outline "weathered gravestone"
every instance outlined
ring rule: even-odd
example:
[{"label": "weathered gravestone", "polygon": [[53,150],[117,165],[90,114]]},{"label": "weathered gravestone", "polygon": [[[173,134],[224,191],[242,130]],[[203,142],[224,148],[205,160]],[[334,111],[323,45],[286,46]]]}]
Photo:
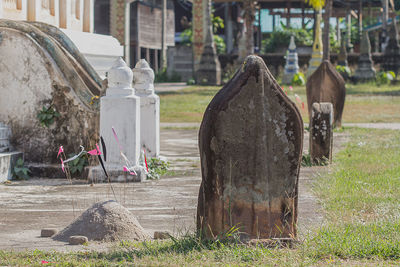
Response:
[{"label": "weathered gravestone", "polygon": [[324,162],[332,162],[333,133],[333,107],[332,103],[313,103],[312,108],[310,124],[310,132],[309,149],[310,155],[312,162],[318,164]]},{"label": "weathered gravestone", "polygon": [[285,94],[275,80],[260,57],[248,56],[242,66],[228,84],[219,91],[207,108],[199,132],[199,146],[201,159],[202,181],[199,193],[197,216],[197,227],[205,238],[211,238],[235,226],[239,227],[244,239],[282,237],[292,237],[296,236],[298,178],[303,146],[303,123],[299,112],[295,105]]},{"label": "weathered gravestone", "polygon": [[341,127],[341,123],[343,110],[345,101],[346,90],[345,86],[345,82],[342,76],[336,71],[334,67],[330,62],[326,60],[320,66],[309,78],[306,85],[307,97],[307,101],[310,120],[311,122],[311,110],[313,103],[329,102],[333,104],[334,116],[334,126]]}]

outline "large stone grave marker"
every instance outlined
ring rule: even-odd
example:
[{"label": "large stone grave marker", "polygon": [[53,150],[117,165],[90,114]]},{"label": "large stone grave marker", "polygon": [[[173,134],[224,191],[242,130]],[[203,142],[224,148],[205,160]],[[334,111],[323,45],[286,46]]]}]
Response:
[{"label": "large stone grave marker", "polygon": [[325,162],[332,162],[333,133],[333,107],[332,103],[313,103],[310,124],[310,130],[309,151],[312,162],[317,164]]},{"label": "large stone grave marker", "polygon": [[199,193],[197,216],[197,227],[205,238],[211,238],[235,226],[239,227],[242,239],[283,237],[288,238],[296,236],[298,185],[298,178],[303,146],[303,123],[299,112],[294,103],[287,97],[269,71],[261,58],[256,56],[248,56],[233,78],[217,93],[207,108],[199,132],[199,146],[201,159],[202,181]]},{"label": "large stone grave marker", "polygon": [[307,94],[307,101],[310,120],[311,122],[311,111],[313,103],[329,102],[333,104],[334,116],[334,126],[341,127],[341,123],[345,100],[346,90],[345,86],[345,82],[342,76],[338,73],[334,67],[330,62],[326,60],[320,66],[309,78],[307,82],[306,88]]}]

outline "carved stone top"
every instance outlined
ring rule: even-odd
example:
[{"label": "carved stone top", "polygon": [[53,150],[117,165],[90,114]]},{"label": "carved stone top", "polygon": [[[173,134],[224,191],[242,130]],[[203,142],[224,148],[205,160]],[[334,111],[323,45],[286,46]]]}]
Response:
[{"label": "carved stone top", "polygon": [[131,69],[130,69],[122,58],[118,58],[114,63],[111,69],[107,72],[108,82],[108,88],[106,94],[108,96],[113,95],[117,95],[126,96],[134,94],[134,89],[132,88],[133,74]]},{"label": "carved stone top", "polygon": [[138,94],[150,94],[154,92],[154,79],[155,77],[154,72],[150,67],[146,60],[145,59],[141,59],[136,64],[134,69],[132,69],[133,75],[133,84],[135,89]]},{"label": "carved stone top", "polygon": [[295,50],[296,48],[295,40],[293,34],[290,39],[289,50]]}]

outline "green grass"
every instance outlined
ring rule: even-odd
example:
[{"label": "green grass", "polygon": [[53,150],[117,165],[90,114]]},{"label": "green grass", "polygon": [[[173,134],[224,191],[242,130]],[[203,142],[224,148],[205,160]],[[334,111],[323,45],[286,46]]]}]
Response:
[{"label": "green grass", "polygon": [[194,266],[198,265],[213,266],[221,265],[248,266],[316,266],[334,265],[377,266],[400,265],[400,131],[346,128],[346,131],[351,133],[351,140],[345,148],[335,156],[331,172],[314,180],[313,189],[319,198],[325,212],[326,222],[311,233],[301,233],[300,243],[291,249],[252,247],[237,242],[221,238],[215,241],[203,241],[194,234],[189,234],[177,239],[139,243],[135,242],[123,242],[111,252],[103,253],[94,252],[64,253],[34,251],[17,253],[0,251],[0,265],[17,265],[42,266],[41,260],[56,263],[60,266],[78,266],[82,265],[103,266],[121,266],[134,264],[144,266]]},{"label": "green grass", "polygon": [[[371,83],[354,85],[347,83],[347,93],[345,106],[343,116],[343,122],[351,122],[355,123],[362,122],[400,122],[400,86],[383,85],[379,87]],[[161,102],[161,122],[193,122],[200,123],[204,112],[208,104],[221,87],[197,86],[192,86],[181,91],[173,92],[165,92],[160,94]],[[289,86],[283,86],[288,95],[297,105],[302,115],[304,121],[308,123],[308,116],[306,94],[305,86],[294,86],[293,91],[289,90]],[[303,109],[301,103],[297,103],[295,99],[294,94],[300,95],[301,101],[305,104]]]}]

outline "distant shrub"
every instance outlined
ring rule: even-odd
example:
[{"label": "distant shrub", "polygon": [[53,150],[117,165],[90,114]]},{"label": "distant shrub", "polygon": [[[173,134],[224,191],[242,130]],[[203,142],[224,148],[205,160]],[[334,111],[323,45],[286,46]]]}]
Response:
[{"label": "distant shrub", "polygon": [[377,75],[376,81],[377,85],[388,84],[396,78],[396,76],[394,72],[392,71],[384,72],[383,70],[381,73],[380,71]]},{"label": "distant shrub", "polygon": [[181,77],[178,72],[173,71],[170,76],[169,74],[168,76],[167,70],[168,69],[164,68],[155,74],[155,78],[154,82],[156,83],[169,82],[179,82],[181,81]]},{"label": "distant shrub", "polygon": [[338,65],[337,64],[336,69],[342,77],[346,80],[350,78],[352,74],[350,68],[345,66]]},{"label": "distant shrub", "polygon": [[306,84],[306,80],[305,75],[301,72],[299,72],[295,74],[292,79],[292,85],[297,85],[302,86]]}]

